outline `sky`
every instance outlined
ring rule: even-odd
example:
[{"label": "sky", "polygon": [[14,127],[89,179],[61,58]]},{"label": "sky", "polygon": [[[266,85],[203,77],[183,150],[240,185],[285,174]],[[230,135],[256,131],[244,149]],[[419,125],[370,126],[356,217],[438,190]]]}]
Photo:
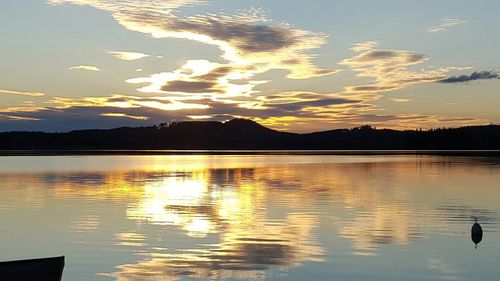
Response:
[{"label": "sky", "polygon": [[1,0],[0,16],[0,131],[24,130],[57,132],[77,129],[145,126],[174,121],[224,121],[236,118],[248,118],[275,129],[294,132],[307,132],[370,125],[379,128],[408,129],[447,127],[500,123],[500,35],[499,0],[470,1],[454,0],[428,1],[372,0],[275,0],[271,1],[189,0]]}]

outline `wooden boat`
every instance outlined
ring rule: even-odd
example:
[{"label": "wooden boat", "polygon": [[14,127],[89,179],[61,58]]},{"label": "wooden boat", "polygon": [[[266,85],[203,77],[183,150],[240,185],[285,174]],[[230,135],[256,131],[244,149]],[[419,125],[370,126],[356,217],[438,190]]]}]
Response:
[{"label": "wooden boat", "polygon": [[61,281],[65,262],[64,256],[58,257],[37,259],[13,261],[0,262],[0,280],[5,281]]}]

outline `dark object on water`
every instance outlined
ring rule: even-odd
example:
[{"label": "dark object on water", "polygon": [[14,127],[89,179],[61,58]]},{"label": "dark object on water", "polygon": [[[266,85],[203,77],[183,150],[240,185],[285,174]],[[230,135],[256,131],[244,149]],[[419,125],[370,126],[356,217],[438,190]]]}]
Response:
[{"label": "dark object on water", "polygon": [[65,259],[63,255],[62,257],[47,258],[27,260],[0,262],[0,280],[11,281],[61,281],[65,263]]},{"label": "dark object on water", "polygon": [[472,240],[475,244],[475,248],[477,249],[478,245],[482,240],[483,236],[483,231],[481,225],[477,222],[478,220],[476,217],[475,222],[471,230],[471,236]]}]

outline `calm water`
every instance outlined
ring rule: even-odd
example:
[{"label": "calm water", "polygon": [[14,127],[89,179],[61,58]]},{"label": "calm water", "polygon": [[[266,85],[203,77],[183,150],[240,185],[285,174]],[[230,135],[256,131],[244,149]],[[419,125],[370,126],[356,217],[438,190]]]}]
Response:
[{"label": "calm water", "polygon": [[[0,157],[0,260],[66,255],[67,259],[64,280],[118,280],[122,281],[222,279],[233,280],[261,279],[274,280],[498,280],[500,273],[500,163],[496,159],[427,156],[224,156],[167,155],[157,156]],[[484,230],[484,238],[476,250],[470,236],[474,216],[478,218]]]}]

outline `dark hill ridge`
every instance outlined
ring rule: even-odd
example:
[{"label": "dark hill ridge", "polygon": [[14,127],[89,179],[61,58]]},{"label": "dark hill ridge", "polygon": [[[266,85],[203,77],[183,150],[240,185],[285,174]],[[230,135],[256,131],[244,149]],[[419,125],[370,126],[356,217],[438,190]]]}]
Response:
[{"label": "dark hill ridge", "polygon": [[250,120],[240,119],[236,119],[226,122],[210,122],[200,121],[169,123],[163,123],[158,126],[130,128],[126,127],[106,130],[81,130],[64,133],[18,132],[12,132],[0,133],[0,150],[108,150],[131,149],[198,149],[212,150],[249,149],[328,150],[366,150],[370,149],[387,150],[489,150],[500,149],[500,126],[496,125],[463,127],[450,129],[440,129],[424,131],[401,131],[385,129],[378,130],[367,126],[351,129],[343,129],[305,134],[301,134],[282,132],[270,129]]}]

